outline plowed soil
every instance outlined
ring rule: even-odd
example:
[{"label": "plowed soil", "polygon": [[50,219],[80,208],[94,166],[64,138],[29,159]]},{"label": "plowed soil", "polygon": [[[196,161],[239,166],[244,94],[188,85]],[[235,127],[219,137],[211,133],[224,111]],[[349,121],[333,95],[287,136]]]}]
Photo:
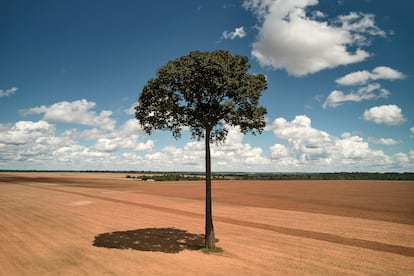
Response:
[{"label": "plowed soil", "polygon": [[203,181],[185,182],[145,182],[130,178],[123,174],[77,173],[0,173],[0,275],[240,275],[395,275],[414,275],[414,181],[213,181],[213,217],[217,241],[216,245],[224,249],[223,253],[205,254],[200,249],[203,243],[204,221],[204,185]]}]

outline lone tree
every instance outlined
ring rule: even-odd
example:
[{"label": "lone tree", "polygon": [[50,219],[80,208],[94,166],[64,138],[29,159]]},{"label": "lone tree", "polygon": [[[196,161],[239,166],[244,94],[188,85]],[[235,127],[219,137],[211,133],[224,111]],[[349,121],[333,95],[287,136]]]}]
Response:
[{"label": "lone tree", "polygon": [[261,133],[265,126],[264,116],[267,112],[264,107],[259,106],[259,99],[263,90],[267,88],[265,76],[260,74],[249,74],[248,58],[244,56],[232,55],[228,51],[219,50],[212,52],[204,52],[196,51],[172,61],[158,69],[156,77],[149,80],[144,87],[140,96],[135,115],[146,132],[150,134],[155,130],[170,130],[176,139],[181,138],[181,132],[185,129],[190,129],[193,138],[201,139],[205,138],[206,197],[205,224],[205,247],[211,250],[215,249],[215,239],[212,215],[211,184],[211,168],[210,143],[218,144],[224,141],[228,132],[227,126],[238,126],[243,134],[250,132],[254,134]]}]

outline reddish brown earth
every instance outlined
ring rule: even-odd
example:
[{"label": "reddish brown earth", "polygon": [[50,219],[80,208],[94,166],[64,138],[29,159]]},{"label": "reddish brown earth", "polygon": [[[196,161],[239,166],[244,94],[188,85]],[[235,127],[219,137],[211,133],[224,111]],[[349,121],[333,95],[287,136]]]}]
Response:
[{"label": "reddish brown earth", "polygon": [[0,275],[195,275],[335,275],[339,274],[414,275],[414,181],[218,181],[213,183],[213,213],[217,243],[225,252],[218,254],[204,254],[199,249],[203,242],[204,220],[204,185],[203,181],[189,182],[144,182],[126,178],[124,174],[48,173],[0,173]]}]

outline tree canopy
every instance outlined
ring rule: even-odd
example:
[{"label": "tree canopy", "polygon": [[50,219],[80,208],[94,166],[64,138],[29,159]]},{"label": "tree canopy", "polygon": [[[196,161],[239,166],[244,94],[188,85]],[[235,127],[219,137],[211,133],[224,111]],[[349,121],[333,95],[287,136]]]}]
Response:
[{"label": "tree canopy", "polygon": [[239,126],[242,132],[261,133],[265,125],[264,116],[267,110],[259,105],[259,99],[263,90],[266,89],[266,80],[263,74],[248,74],[249,64],[246,56],[231,55],[228,51],[219,50],[212,52],[204,52],[196,51],[172,61],[158,69],[157,77],[149,80],[142,90],[136,110],[136,117],[140,122],[145,131],[150,134],[156,129],[172,131],[174,137],[179,138],[183,129],[190,129],[192,136],[199,139],[204,138],[205,130],[209,130],[211,142],[223,141],[227,133],[226,124],[230,126]]}]

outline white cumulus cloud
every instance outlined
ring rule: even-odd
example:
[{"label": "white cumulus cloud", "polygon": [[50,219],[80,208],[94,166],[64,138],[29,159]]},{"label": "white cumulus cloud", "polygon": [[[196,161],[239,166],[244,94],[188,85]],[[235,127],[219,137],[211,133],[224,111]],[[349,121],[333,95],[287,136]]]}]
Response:
[{"label": "white cumulus cloud", "polygon": [[98,128],[87,129],[80,132],[78,130],[74,129],[64,132],[64,135],[68,136],[74,139],[81,139],[89,141],[97,141],[91,148],[94,150],[102,152],[114,152],[122,149],[126,149],[134,151],[139,151],[152,150],[154,146],[154,141],[148,140],[146,143],[139,141],[145,134],[136,119],[130,119],[126,121],[118,128],[110,130]]},{"label": "white cumulus cloud", "polygon": [[0,165],[7,166],[6,168],[12,169],[19,168],[24,169],[39,168],[48,169],[48,166],[59,163],[59,158],[56,153],[58,149],[66,147],[67,148],[71,147],[76,144],[75,141],[67,137],[56,136],[56,130],[55,126],[45,121],[40,121],[36,122],[30,121],[20,121],[10,125],[0,125]]},{"label": "white cumulus cloud", "polygon": [[331,107],[334,108],[348,101],[359,102],[365,100],[369,100],[383,98],[388,98],[391,93],[386,89],[382,88],[379,83],[371,83],[372,81],[389,80],[391,81],[399,79],[404,79],[406,76],[402,73],[396,70],[386,66],[378,66],[371,71],[364,70],[350,73],[336,80],[336,83],[346,86],[357,85],[362,86],[357,91],[353,91],[349,93],[345,93],[339,90],[335,90],[330,93],[323,104],[323,108]]},{"label": "white cumulus cloud", "polygon": [[[411,166],[410,160],[405,161],[400,158],[398,162],[398,156],[387,156],[383,151],[371,149],[368,142],[361,137],[345,133],[338,137],[321,130],[312,127],[310,118],[304,115],[298,115],[290,122],[283,118],[277,118],[270,127],[277,138],[287,141],[287,146],[276,144],[270,148],[270,156],[273,164],[278,170],[293,171],[353,171],[357,170],[376,171],[397,165],[407,167]],[[389,144],[392,140],[383,140]]]},{"label": "white cumulus cloud", "polygon": [[235,29],[235,30],[231,32],[227,31],[228,30],[223,31],[222,36],[225,39],[229,39],[234,40],[236,38],[242,38],[246,36],[247,35],[246,31],[245,31],[243,26],[236,28]]},{"label": "white cumulus cloud", "polygon": [[402,142],[398,141],[397,141],[391,138],[380,138],[370,137],[369,136],[368,141],[375,144],[386,145],[392,145],[399,144]]},{"label": "white cumulus cloud", "polygon": [[[142,141],[143,132],[137,121],[132,119],[127,121],[120,127],[112,130],[98,129],[94,128],[89,130],[81,131],[71,129],[58,134],[54,125],[42,120],[36,122],[30,121],[20,121],[13,124],[0,124],[0,169],[73,169],[82,170],[86,169],[99,170],[119,170],[139,168],[146,166],[142,158],[136,152],[152,151],[155,145],[155,141],[148,139]],[[153,164],[149,164],[145,169],[150,169]],[[85,144],[83,140],[93,141]]]},{"label": "white cumulus cloud", "polygon": [[43,118],[42,120],[50,122],[69,123],[85,125],[92,126],[98,126],[104,129],[110,130],[115,128],[115,121],[110,118],[112,111],[106,110],[101,111],[99,114],[92,110],[96,104],[95,102],[90,102],[85,99],[69,102],[65,101],[56,103],[50,106],[44,106],[44,105],[23,110],[19,111],[24,116],[36,114],[44,114]]},{"label": "white cumulus cloud", "polygon": [[270,149],[270,155],[272,159],[276,159],[278,160],[290,157],[289,155],[289,151],[287,147],[281,144],[274,144]]},{"label": "white cumulus cloud", "polygon": [[98,139],[96,143],[92,148],[93,149],[102,152],[112,152],[116,151],[120,149],[130,149],[136,151],[142,151],[151,150],[154,146],[154,142],[151,140],[146,141],[148,142],[142,143],[138,143],[136,139],[137,137],[132,136],[130,137],[122,137],[109,139],[107,138],[102,138]]},{"label": "white cumulus cloud", "polygon": [[363,85],[373,80],[392,80],[403,79],[406,77],[403,73],[399,71],[386,66],[381,66],[374,68],[371,72],[366,70],[359,71],[350,73],[336,80],[337,83],[341,85]]},{"label": "white cumulus cloud", "polygon": [[9,96],[15,93],[16,91],[17,93],[18,88],[16,87],[12,87],[10,88],[5,90],[1,89],[0,90],[0,98]]},{"label": "white cumulus cloud", "polygon": [[[244,136],[237,127],[228,127],[228,134],[225,142],[218,145],[211,145],[212,168],[216,171],[248,171],[263,170],[269,163],[269,159],[263,155],[263,148],[255,147],[243,142]],[[181,164],[181,170],[185,169],[190,170],[204,170],[205,166],[205,146],[204,141],[190,141],[182,148],[171,146],[165,147],[162,151],[164,160],[162,161],[168,169],[175,169]]]},{"label": "white cumulus cloud", "polygon": [[381,85],[377,83],[373,83],[368,85],[364,87],[359,88],[356,92],[353,92],[346,94],[344,92],[337,90],[332,91],[323,104],[323,108],[331,107],[333,108],[343,104],[344,103],[349,101],[358,102],[365,100],[369,100],[382,98],[386,98],[390,95],[389,91],[381,87]]},{"label": "white cumulus cloud", "polygon": [[390,126],[397,125],[401,124],[406,121],[406,120],[403,115],[401,108],[395,105],[384,105],[380,106],[376,106],[371,108],[367,110],[363,113],[363,118],[364,120],[373,122],[377,124],[384,124]]},{"label": "white cumulus cloud", "polygon": [[371,36],[385,36],[384,32],[375,25],[374,15],[353,12],[347,15],[339,16],[335,21],[321,21],[326,16],[321,12],[313,12],[314,16],[308,16],[307,8],[318,4],[318,0],[244,0],[243,7],[254,12],[261,23],[257,39],[253,44],[252,54],[262,66],[266,66],[276,69],[286,69],[288,73],[297,76],[301,76],[317,72],[326,69],[362,61],[372,55],[362,48],[369,44]]},{"label": "white cumulus cloud", "polygon": [[31,121],[20,121],[12,125],[1,125],[0,130],[0,143],[10,145],[19,145],[28,143],[42,137],[49,136],[53,135],[55,131],[55,127],[52,125],[44,121],[33,122]]},{"label": "white cumulus cloud", "polygon": [[350,14],[346,15],[342,15],[338,17],[338,21],[342,24],[342,29],[347,30],[351,33],[353,42],[359,45],[370,45],[370,40],[365,34],[372,36],[381,36],[385,37],[386,35],[384,31],[379,28],[375,25],[375,16],[372,14],[367,14],[355,12],[351,12]]},{"label": "white cumulus cloud", "polygon": [[[304,115],[295,116],[295,119],[290,122],[283,118],[277,118],[273,123],[273,132],[277,138],[287,140],[289,143],[290,150],[292,151],[292,156],[296,156],[300,162],[304,162],[314,160],[322,160],[329,159],[329,149],[335,145],[335,139],[327,133],[311,127],[311,119]],[[275,152],[275,148],[272,149],[273,155]]]}]

